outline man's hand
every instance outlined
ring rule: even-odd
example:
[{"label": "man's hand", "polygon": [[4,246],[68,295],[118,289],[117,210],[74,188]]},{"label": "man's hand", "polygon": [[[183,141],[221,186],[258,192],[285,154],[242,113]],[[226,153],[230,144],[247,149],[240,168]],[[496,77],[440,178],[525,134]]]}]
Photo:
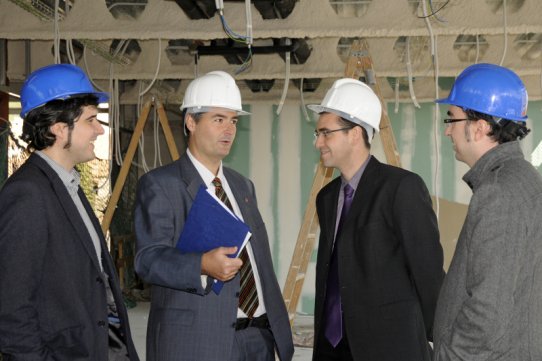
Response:
[{"label": "man's hand", "polygon": [[233,254],[237,251],[237,247],[219,247],[203,254],[201,264],[202,273],[221,281],[227,281],[232,279],[236,275],[243,263],[239,258],[231,258],[227,255]]}]

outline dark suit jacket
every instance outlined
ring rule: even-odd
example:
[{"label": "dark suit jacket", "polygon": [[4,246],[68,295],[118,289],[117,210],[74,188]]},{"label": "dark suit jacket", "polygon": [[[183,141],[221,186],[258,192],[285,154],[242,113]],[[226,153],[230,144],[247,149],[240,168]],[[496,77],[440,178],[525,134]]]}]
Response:
[{"label": "dark suit jacket", "polygon": [[[66,188],[56,173],[40,156],[33,154],[19,170],[9,178],[0,192],[0,350],[4,355],[4,360],[89,360],[102,361],[108,359],[108,311],[105,288],[94,246],[83,221]],[[102,256],[104,269],[111,279],[111,286],[117,306],[131,360],[138,360],[129,330],[127,314],[111,258],[105,251]],[[100,237],[103,251],[107,249],[100,226],[83,192],[79,188],[79,195]]]},{"label": "dark suit jacket", "polygon": [[[339,240],[339,275],[346,333],[354,360],[373,361],[419,361],[430,360],[428,341],[431,337],[435,306],[443,277],[443,255],[435,215],[432,209],[430,196],[421,178],[415,174],[402,169],[382,164],[372,156],[359,182],[350,211],[346,219]],[[323,330],[324,304],[328,272],[334,236],[338,199],[341,183],[339,176],[319,192],[316,203],[321,230],[317,260],[315,316],[315,338],[314,359],[318,361],[319,337]]]},{"label": "dark suit jacket", "polygon": [[[187,360],[200,361],[226,361],[230,355],[235,331],[240,284],[238,274],[233,280],[226,282],[219,295],[202,286],[200,275],[201,271],[201,254],[182,254],[175,247],[184,225],[185,220],[197,192],[203,181],[185,153],[179,160],[149,172],[140,178],[138,187],[135,216],[135,222],[137,241],[136,270],[143,279],[153,285],[147,336],[147,361]],[[260,277],[266,309],[280,359],[284,361],[292,360],[293,344],[287,313],[273,268],[265,225],[258,210],[252,182],[231,169],[224,168],[224,174],[239,206],[245,223],[250,227],[252,234],[251,243]]]}]

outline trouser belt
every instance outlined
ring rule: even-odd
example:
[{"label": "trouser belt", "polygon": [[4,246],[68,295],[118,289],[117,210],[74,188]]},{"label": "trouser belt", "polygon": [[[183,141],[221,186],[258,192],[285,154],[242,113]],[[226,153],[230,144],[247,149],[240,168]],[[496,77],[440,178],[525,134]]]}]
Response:
[{"label": "trouser belt", "polygon": [[267,315],[265,314],[255,318],[249,319],[251,318],[238,318],[235,324],[235,330],[242,330],[247,328],[248,327],[254,327],[259,328],[268,329],[270,326]]}]

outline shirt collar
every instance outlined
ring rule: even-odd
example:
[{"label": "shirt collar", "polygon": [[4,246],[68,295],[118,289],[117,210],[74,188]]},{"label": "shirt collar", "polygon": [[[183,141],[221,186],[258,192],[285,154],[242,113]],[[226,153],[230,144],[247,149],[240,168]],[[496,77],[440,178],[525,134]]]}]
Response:
[{"label": "shirt collar", "polygon": [[341,189],[343,189],[346,184],[348,184],[355,190],[357,189],[358,185],[363,174],[371,158],[370,154],[349,182],[347,182],[345,178],[341,176]]},{"label": "shirt collar", "polygon": [[219,177],[223,183],[225,179],[223,172],[223,165],[221,161],[218,172],[215,176],[207,167],[206,167],[191,153],[188,147],[186,151],[189,158],[195,167],[199,174],[203,180],[205,185],[207,186],[211,185],[214,178]]},{"label": "shirt collar", "polygon": [[67,189],[71,196],[77,195],[80,183],[80,176],[78,172],[73,168],[69,172],[51,158],[41,151],[35,151],[36,154],[46,161],[48,165],[52,168],[59,177]]}]

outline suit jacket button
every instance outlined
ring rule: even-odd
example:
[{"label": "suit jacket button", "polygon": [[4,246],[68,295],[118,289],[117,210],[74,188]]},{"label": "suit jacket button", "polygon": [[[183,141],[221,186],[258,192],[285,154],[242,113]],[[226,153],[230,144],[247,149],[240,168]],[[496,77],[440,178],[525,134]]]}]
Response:
[{"label": "suit jacket button", "polygon": [[105,321],[101,320],[99,321],[97,322],[99,323],[97,323],[99,327],[105,327]]},{"label": "suit jacket button", "polygon": [[101,277],[97,277],[96,280],[97,283],[102,284],[103,284],[103,281]]},{"label": "suit jacket button", "polygon": [[235,328],[236,326],[236,322],[233,322],[232,324],[232,328]]},{"label": "suit jacket button", "polygon": [[236,292],[235,295],[236,298],[239,298],[240,294],[240,292]]}]

